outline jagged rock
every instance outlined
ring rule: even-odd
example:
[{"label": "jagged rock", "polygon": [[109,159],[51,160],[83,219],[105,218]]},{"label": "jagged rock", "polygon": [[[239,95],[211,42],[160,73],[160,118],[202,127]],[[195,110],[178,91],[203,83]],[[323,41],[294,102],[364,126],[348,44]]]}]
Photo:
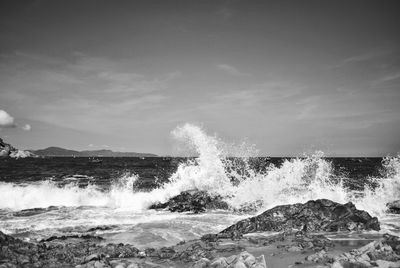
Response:
[{"label": "jagged rock", "polygon": [[265,260],[264,255],[260,255],[259,257],[255,257],[251,254],[245,251],[244,251],[237,255],[233,255],[229,257],[218,257],[211,261],[206,258],[202,258],[196,262],[192,264],[191,268],[251,268],[267,268]]},{"label": "jagged rock", "polygon": [[400,200],[395,200],[397,201],[390,202],[386,204],[386,205],[388,209],[388,213],[400,214]]},{"label": "jagged rock", "polygon": [[37,156],[28,151],[25,151],[14,148],[12,145],[5,143],[0,137],[0,157],[22,158],[29,157],[34,157]]},{"label": "jagged rock", "polygon": [[229,234],[239,233],[243,234],[255,232],[270,231],[301,230],[305,232],[326,231],[326,232],[341,231],[381,230],[377,217],[372,217],[365,211],[357,210],[355,206],[350,202],[343,205],[326,199],[310,200],[303,204],[284,205],[275,207],[257,216],[243,220],[225,229],[220,233]]},{"label": "jagged rock", "polygon": [[341,254],[338,256],[334,257],[335,263],[330,267],[369,267],[373,266],[382,267],[400,267],[400,248],[398,247],[400,244],[400,238],[396,236],[385,234],[383,240],[374,241],[360,248]]},{"label": "jagged rock", "polygon": [[92,240],[103,240],[105,239],[99,236],[87,235],[67,235],[65,236],[52,236],[41,241],[44,242],[48,242],[56,240],[62,240],[75,239]]},{"label": "jagged rock", "polygon": [[[0,263],[7,263],[15,265],[18,267],[25,265],[31,267],[73,267],[79,265],[78,267],[111,267],[107,261],[108,258],[126,258],[137,257],[139,250],[131,245],[117,244],[100,245],[93,243],[92,236],[78,236],[52,237],[46,241],[39,242],[35,244],[20,240],[0,232]],[[71,238],[75,239],[74,243],[65,242]],[[81,241],[76,241],[77,239]]]},{"label": "jagged rock", "polygon": [[186,191],[172,198],[165,203],[160,203],[150,206],[150,209],[167,209],[172,212],[190,212],[198,213],[203,212],[209,209],[225,209],[225,210],[229,208],[228,204],[219,196],[212,196],[208,193],[204,191]]}]

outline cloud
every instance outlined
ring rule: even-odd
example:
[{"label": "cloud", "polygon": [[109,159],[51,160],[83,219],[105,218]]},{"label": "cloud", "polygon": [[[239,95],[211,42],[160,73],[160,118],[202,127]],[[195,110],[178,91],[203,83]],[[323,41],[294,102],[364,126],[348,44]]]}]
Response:
[{"label": "cloud", "polygon": [[361,54],[354,55],[343,59],[338,63],[331,66],[333,68],[338,68],[343,67],[350,64],[364,63],[364,62],[378,59],[388,55],[392,52],[391,51],[385,50],[373,50],[375,51],[371,51]]},{"label": "cloud", "polygon": [[0,110],[0,127],[15,127],[16,125],[14,123],[14,118],[7,113],[6,111],[2,110]]},{"label": "cloud", "polygon": [[22,129],[25,131],[30,131],[32,129],[30,124],[24,124],[26,125],[22,126]]},{"label": "cloud", "polygon": [[227,64],[218,64],[217,67],[217,69],[225,72],[231,75],[236,76],[248,76],[251,74],[245,73],[244,73],[240,71],[235,67]]}]

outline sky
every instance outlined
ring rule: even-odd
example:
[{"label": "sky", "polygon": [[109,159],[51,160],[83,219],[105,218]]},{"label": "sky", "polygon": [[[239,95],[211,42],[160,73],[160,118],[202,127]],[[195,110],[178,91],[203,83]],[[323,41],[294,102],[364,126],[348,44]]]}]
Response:
[{"label": "sky", "polygon": [[297,1],[183,0],[110,1],[96,0],[62,1],[58,0],[14,1],[0,1],[0,137],[22,149],[36,149],[55,146],[81,150],[100,149],[145,152],[167,155],[176,153],[170,131],[185,123],[197,124],[209,133],[229,142],[240,142],[244,139],[257,147],[261,155],[292,156],[319,149],[332,156],[383,156],[400,152],[400,27],[400,1],[308,0]]}]

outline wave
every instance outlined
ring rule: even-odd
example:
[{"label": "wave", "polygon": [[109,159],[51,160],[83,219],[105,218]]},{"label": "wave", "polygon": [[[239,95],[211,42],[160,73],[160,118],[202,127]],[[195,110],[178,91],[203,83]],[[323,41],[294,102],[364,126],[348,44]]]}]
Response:
[{"label": "wave", "polygon": [[[385,159],[383,163],[383,175],[377,178],[371,178],[374,187],[366,185],[364,191],[353,191],[345,187],[343,181],[347,178],[336,174],[331,162],[325,159],[322,152],[317,152],[311,156],[284,160],[280,167],[271,165],[261,171],[257,171],[251,168],[249,162],[250,157],[256,154],[254,146],[244,143],[239,146],[228,145],[224,143],[215,136],[207,135],[205,131],[196,125],[186,124],[175,129],[172,134],[175,138],[196,151],[197,157],[179,165],[174,174],[169,178],[169,182],[149,192],[143,192],[135,191],[133,185],[139,179],[137,175],[125,175],[115,181],[108,191],[100,190],[97,186],[90,184],[86,188],[81,188],[73,181],[61,187],[50,181],[24,185],[18,185],[10,183],[0,183],[0,190],[2,197],[0,208],[5,209],[18,210],[30,208],[54,206],[91,206],[110,207],[122,210],[143,211],[156,202],[164,202],[184,191],[191,190],[201,190],[206,191],[213,195],[221,195],[233,208],[240,209],[248,207],[264,210],[277,205],[302,202],[312,199],[325,198],[342,203],[351,201],[355,203],[358,208],[366,210],[376,216],[382,215],[386,209],[386,203],[400,198],[400,156]],[[241,158],[229,158],[233,154]]]}]

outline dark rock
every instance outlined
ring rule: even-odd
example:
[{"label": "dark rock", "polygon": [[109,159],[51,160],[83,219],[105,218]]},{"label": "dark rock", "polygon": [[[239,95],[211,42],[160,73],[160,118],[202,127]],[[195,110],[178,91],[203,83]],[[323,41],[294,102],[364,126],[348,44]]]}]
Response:
[{"label": "dark rock", "polygon": [[397,200],[392,202],[386,204],[386,205],[388,209],[388,211],[386,212],[396,214],[400,214],[400,200]]},{"label": "dark rock", "polygon": [[347,231],[374,230],[380,230],[380,226],[377,218],[370,216],[367,212],[359,210],[350,202],[343,205],[326,199],[310,200],[304,204],[284,205],[275,207],[257,216],[243,220],[225,229],[221,233],[235,234],[235,232],[244,234],[248,233],[266,231],[301,230],[305,232],[326,231],[324,232]]},{"label": "dark rock", "polygon": [[59,208],[56,206],[51,206],[47,208],[38,208],[26,209],[13,213],[13,216],[20,217],[26,217],[40,214],[48,212],[49,211],[56,210]]},{"label": "dark rock", "polygon": [[60,240],[75,239],[93,240],[101,240],[105,239],[99,236],[87,235],[67,235],[65,236],[52,236],[46,239],[42,240],[42,242],[48,242],[56,240]]},{"label": "dark rock", "polygon": [[88,229],[87,232],[91,232],[100,231],[110,230],[116,227],[115,225],[108,226],[104,225],[106,226],[98,226],[91,228]]},{"label": "dark rock", "polygon": [[[42,242],[35,244],[22,241],[0,232],[0,264],[5,263],[19,267],[23,266],[34,267],[71,267],[79,265],[82,267],[110,267],[106,258],[130,258],[138,256],[139,250],[131,245],[116,244],[100,245],[93,242],[93,236],[72,236],[52,237]],[[72,243],[68,242],[70,238],[75,239]]]},{"label": "dark rock", "polygon": [[186,191],[172,198],[166,203],[160,203],[150,206],[150,209],[167,209],[172,212],[190,212],[198,213],[203,212],[210,209],[225,209],[225,210],[229,208],[228,204],[219,196],[212,196],[208,193],[204,191]]}]

